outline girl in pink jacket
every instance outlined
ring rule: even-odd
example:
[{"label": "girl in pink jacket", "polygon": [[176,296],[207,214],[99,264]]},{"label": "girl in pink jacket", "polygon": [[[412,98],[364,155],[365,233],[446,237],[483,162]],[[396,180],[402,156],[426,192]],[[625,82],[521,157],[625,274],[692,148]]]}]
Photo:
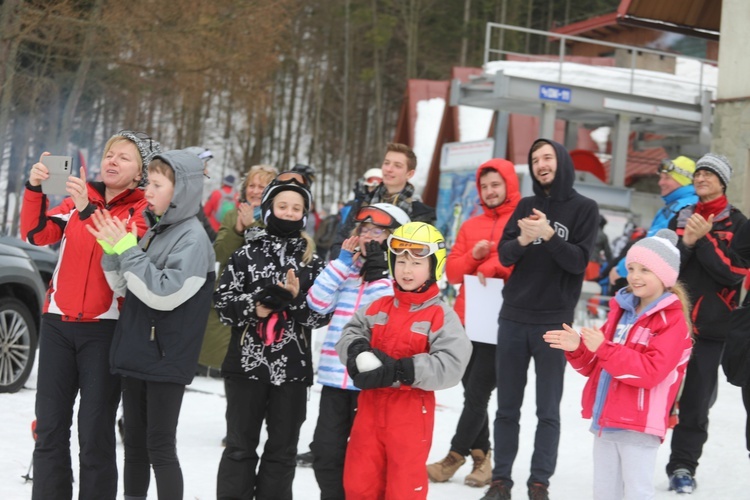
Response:
[{"label": "girl in pink jacket", "polygon": [[582,395],[582,417],[592,419],[591,429],[594,434],[594,499],[654,499],[653,478],[658,446],[664,439],[669,423],[670,412],[678,393],[692,348],[689,304],[685,290],[676,282],[680,265],[680,256],[676,247],[677,237],[673,231],[664,228],[654,236],[638,241],[628,252],[626,258],[628,287],[620,291],[610,302],[610,313],[602,329],[583,328],[578,332],[565,324],[562,330],[548,331],[543,338],[553,348],[565,350],[567,359],[578,372],[589,378]]}]

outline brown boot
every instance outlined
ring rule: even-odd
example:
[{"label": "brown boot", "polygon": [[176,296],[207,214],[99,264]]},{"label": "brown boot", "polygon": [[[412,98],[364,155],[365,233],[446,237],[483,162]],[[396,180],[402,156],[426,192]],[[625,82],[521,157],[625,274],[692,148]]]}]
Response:
[{"label": "brown boot", "polygon": [[483,487],[491,483],[492,475],[491,449],[485,454],[481,449],[476,449],[471,451],[471,455],[473,459],[473,469],[471,473],[467,475],[464,481],[466,485],[474,487]]},{"label": "brown boot", "polygon": [[440,461],[432,464],[427,465],[427,472],[430,480],[434,482],[445,482],[451,479],[456,472],[466,461],[464,457],[454,451],[450,451],[446,457]]}]

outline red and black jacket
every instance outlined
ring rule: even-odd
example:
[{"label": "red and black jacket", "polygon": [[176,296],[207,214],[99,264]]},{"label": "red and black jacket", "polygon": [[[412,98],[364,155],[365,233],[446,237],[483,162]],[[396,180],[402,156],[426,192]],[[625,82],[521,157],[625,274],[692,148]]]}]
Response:
[{"label": "red and black jacket", "polygon": [[674,230],[680,238],[677,245],[681,255],[679,281],[686,285],[692,306],[692,320],[694,327],[694,334],[699,338],[724,341],[729,324],[730,312],[737,306],[740,295],[740,285],[748,270],[738,264],[741,260],[736,257],[730,245],[734,236],[747,219],[740,211],[728,203],[725,208],[714,218],[712,229],[691,248],[685,245],[682,238],[687,220],[695,211],[696,205],[685,207],[669,222],[669,228]]},{"label": "red and black jacket", "polygon": [[106,280],[101,266],[102,248],[85,227],[91,224],[90,217],[96,209],[108,209],[112,215],[129,222],[135,220],[140,238],[148,228],[142,214],[147,205],[141,190],[137,189],[125,191],[106,203],[104,193],[104,184],[100,182],[88,182],[89,204],[83,212],[78,212],[72,199],[68,196],[56,207],[49,209],[49,201],[40,188],[26,184],[21,215],[21,238],[34,245],[47,245],[61,242],[59,259],[47,292],[43,312],[57,314],[65,321],[93,321],[105,319],[118,320],[121,299],[116,298]]}]

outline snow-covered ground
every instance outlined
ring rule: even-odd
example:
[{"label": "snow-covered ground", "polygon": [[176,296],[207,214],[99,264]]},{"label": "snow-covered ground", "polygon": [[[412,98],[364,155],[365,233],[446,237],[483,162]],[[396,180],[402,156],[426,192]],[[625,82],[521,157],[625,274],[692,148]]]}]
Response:
[{"label": "snow-covered ground", "polygon": [[[185,479],[185,499],[215,499],[216,473],[222,450],[220,442],[225,433],[223,385],[221,380],[197,378],[185,395],[178,432],[178,451]],[[745,413],[741,400],[739,389],[726,383],[722,378],[718,400],[711,413],[710,435],[698,473],[698,490],[689,499],[745,499],[750,497],[750,464],[744,438]],[[580,418],[579,398],[584,382],[583,377],[569,369],[566,373],[566,386],[562,407],[562,434],[557,471],[551,482],[550,496],[557,500],[591,499],[592,468],[591,461],[592,438],[588,430],[588,422]],[[0,394],[0,403],[0,499],[11,500],[30,498],[32,483],[25,483],[21,476],[27,473],[33,447],[29,424],[33,421],[36,377],[35,372],[27,384],[27,388],[15,394]],[[446,454],[462,405],[462,392],[460,386],[437,393],[438,408],[430,461],[437,461]],[[515,498],[526,498],[525,484],[528,474],[536,421],[534,413],[534,374],[532,365],[522,415],[520,448],[514,471],[516,484]],[[480,499],[484,490],[463,486],[463,477],[471,471],[468,462],[450,482],[430,485],[428,498],[436,500]],[[319,493],[312,469],[298,468],[294,484],[295,499],[319,499]],[[320,385],[311,389],[307,418],[302,430],[299,450],[306,451],[312,435],[318,412]],[[663,470],[670,448],[665,444],[659,450],[658,469],[655,473],[657,499],[677,498],[677,494],[667,491],[667,481]],[[118,461],[122,470],[122,446],[118,444]],[[156,498],[155,484],[152,479],[150,498]],[[77,444],[74,437],[73,452],[77,456]],[[494,397],[490,409],[495,408]]]}]

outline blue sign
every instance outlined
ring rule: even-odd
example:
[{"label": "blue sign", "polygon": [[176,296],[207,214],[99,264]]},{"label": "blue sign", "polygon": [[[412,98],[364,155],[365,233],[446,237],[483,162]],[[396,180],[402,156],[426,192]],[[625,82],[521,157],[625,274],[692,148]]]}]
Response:
[{"label": "blue sign", "polygon": [[571,100],[572,91],[568,88],[545,85],[540,85],[539,92],[539,98],[541,99],[553,101],[569,103]]}]

